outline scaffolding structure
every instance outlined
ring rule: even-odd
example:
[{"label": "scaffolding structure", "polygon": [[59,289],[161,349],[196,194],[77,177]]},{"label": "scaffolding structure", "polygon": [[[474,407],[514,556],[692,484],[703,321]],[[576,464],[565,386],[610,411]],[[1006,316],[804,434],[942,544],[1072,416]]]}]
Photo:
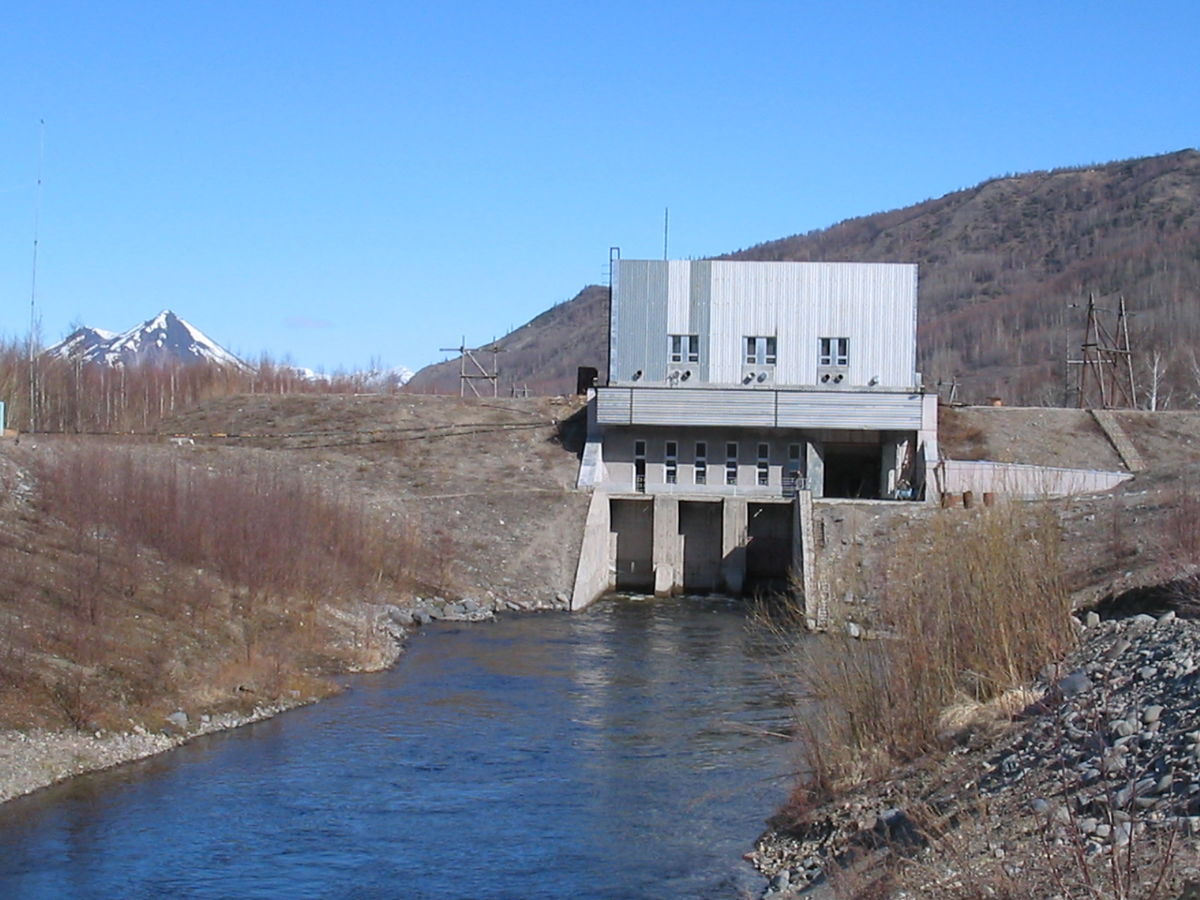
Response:
[{"label": "scaffolding structure", "polygon": [[[478,381],[491,382],[493,398],[499,396],[499,378],[498,355],[505,350],[494,341],[488,345],[476,348],[468,348],[465,344],[465,335],[458,347],[440,348],[441,352],[455,352],[459,354],[460,364],[460,397],[465,397],[468,389],[477,398],[483,397],[476,385]],[[490,372],[481,362],[475,354],[492,353],[492,364]]]}]

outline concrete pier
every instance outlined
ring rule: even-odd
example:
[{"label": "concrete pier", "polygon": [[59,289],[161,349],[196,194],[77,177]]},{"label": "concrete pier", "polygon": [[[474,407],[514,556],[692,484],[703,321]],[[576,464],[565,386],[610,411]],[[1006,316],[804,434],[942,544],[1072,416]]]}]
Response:
[{"label": "concrete pier", "polygon": [[741,594],[750,586],[765,580],[780,581],[803,567],[801,522],[808,521],[811,531],[811,501],[807,518],[794,512],[795,500],[748,500],[743,497],[617,494],[594,492],[586,521],[570,609],[582,609],[606,592],[616,589],[651,592],[660,597],[684,592]]}]

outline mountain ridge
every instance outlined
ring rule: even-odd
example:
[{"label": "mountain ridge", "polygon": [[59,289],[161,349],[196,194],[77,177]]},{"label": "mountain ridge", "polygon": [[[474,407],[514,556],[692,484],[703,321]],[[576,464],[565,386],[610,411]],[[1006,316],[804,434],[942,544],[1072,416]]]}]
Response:
[{"label": "mountain ridge", "polygon": [[[1124,295],[1132,312],[1130,328],[1140,382],[1159,406],[1200,404],[1200,361],[1190,347],[1200,344],[1200,152],[1190,148],[1161,155],[988,178],[978,184],[907,206],[844,220],[829,227],[762,243],[712,258],[775,261],[916,262],[920,268],[918,335],[919,366],[930,390],[942,382],[958,382],[960,398],[979,401],[994,395],[1011,404],[1075,405],[1067,357],[1077,358],[1086,323],[1081,308],[1093,294],[1101,304]],[[526,383],[537,392],[571,392],[577,366],[592,365],[604,372],[607,364],[607,289],[592,285],[496,342],[501,348],[537,346],[538,353],[500,355],[501,389]],[[458,392],[458,363],[455,359],[420,370],[411,381],[416,390]]]},{"label": "mountain ridge", "polygon": [[174,364],[191,365],[205,363],[247,371],[252,367],[214,341],[197,328],[168,309],[164,309],[151,319],[120,333],[84,326],[77,329],[63,340],[43,351],[45,356],[86,364],[96,364],[114,367]]}]

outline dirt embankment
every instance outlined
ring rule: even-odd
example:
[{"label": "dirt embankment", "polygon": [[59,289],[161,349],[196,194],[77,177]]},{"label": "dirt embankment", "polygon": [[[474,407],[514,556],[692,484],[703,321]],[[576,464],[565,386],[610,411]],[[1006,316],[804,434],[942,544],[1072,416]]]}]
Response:
[{"label": "dirt embankment", "polygon": [[[1013,718],[999,717],[948,730],[941,750],[877,780],[850,788],[829,802],[780,816],[755,851],[754,860],[771,880],[770,896],[794,896],[814,882],[824,882],[824,895],[886,897],[1177,897],[1191,880],[1200,888],[1200,785],[1195,778],[1200,742],[1196,702],[1200,656],[1200,450],[1200,412],[1115,412],[1115,416],[1147,467],[1110,493],[1047,501],[1062,524],[1064,578],[1077,604],[1081,645],[1073,655],[1046,668],[1031,693],[1040,699]],[[943,452],[952,457],[1119,470],[1123,461],[1088,412],[989,408],[948,411],[942,434]],[[907,520],[934,516],[969,517],[972,510],[907,509],[844,504],[819,507],[828,577],[841,596],[850,596],[835,612],[849,619],[869,621],[887,587],[874,578],[905,539]]]},{"label": "dirt embankment", "polygon": [[[0,443],[0,766],[0,800],[69,775],[161,751],[198,733],[240,724],[335,691],[337,673],[390,665],[408,628],[437,617],[479,619],[497,610],[563,608],[571,587],[587,498],[572,492],[581,427],[570,420],[578,406],[554,399],[464,402],[454,398],[397,395],[233,397],[178,415],[153,435],[89,437],[36,436]],[[184,512],[202,500],[225,525],[211,528]],[[348,580],[322,578],[323,554]],[[305,539],[319,525],[321,539]]]},{"label": "dirt embankment", "polygon": [[574,398],[473,399],[397,394],[229,398],[170,419],[159,429],[165,434],[195,435],[196,449],[205,452],[269,452],[359,498],[382,516],[405,520],[437,548],[430,586],[464,596],[489,596],[522,608],[562,607],[572,585],[588,498],[573,492],[584,426],[574,417],[581,407]]}]

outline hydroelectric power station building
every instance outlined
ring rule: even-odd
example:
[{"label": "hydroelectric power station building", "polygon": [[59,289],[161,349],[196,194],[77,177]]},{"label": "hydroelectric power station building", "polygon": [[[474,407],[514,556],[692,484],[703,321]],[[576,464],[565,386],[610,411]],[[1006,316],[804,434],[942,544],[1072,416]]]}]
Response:
[{"label": "hydroelectric power station building", "polygon": [[805,515],[811,523],[811,500],[825,498],[913,500],[923,498],[926,458],[936,459],[936,394],[924,395],[916,365],[917,266],[908,264],[865,263],[613,260],[609,360],[607,382],[597,387],[589,407],[589,431],[578,486],[595,491],[572,606],[586,605],[598,592],[615,587],[660,592],[721,590],[739,593],[747,581],[782,578],[803,568]]}]

